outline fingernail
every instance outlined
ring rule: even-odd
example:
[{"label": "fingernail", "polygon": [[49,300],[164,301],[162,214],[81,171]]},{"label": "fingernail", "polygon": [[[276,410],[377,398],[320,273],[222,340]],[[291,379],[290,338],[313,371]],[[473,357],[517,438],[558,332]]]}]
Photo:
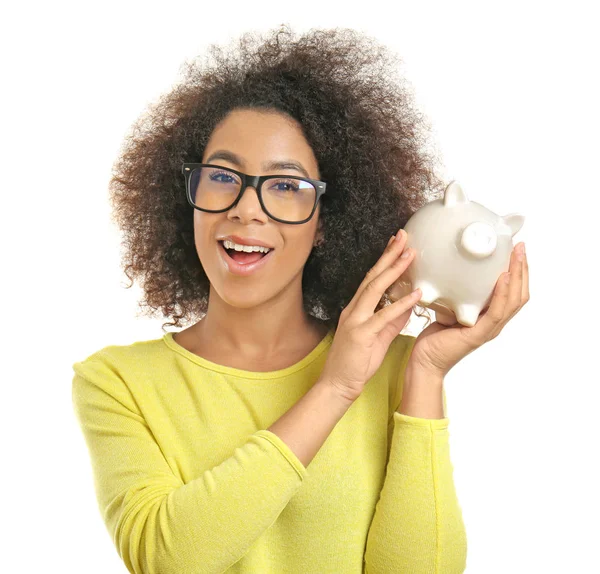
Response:
[{"label": "fingernail", "polygon": [[396,236],[396,240],[399,241],[401,240],[403,236],[404,230],[400,229]]},{"label": "fingernail", "polygon": [[410,248],[406,250],[405,250],[401,256],[402,259],[405,259],[409,257],[410,255]]}]

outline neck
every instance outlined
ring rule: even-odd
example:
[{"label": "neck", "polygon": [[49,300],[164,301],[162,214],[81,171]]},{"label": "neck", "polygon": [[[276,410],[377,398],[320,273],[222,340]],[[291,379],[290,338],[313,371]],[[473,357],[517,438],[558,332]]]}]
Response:
[{"label": "neck", "polygon": [[196,336],[207,342],[217,342],[221,351],[252,359],[259,358],[267,359],[277,356],[281,353],[288,352],[305,344],[307,335],[323,338],[327,330],[324,324],[304,311],[301,290],[299,296],[275,298],[256,306],[242,308],[229,305],[218,296],[211,287],[207,315],[195,325]]}]

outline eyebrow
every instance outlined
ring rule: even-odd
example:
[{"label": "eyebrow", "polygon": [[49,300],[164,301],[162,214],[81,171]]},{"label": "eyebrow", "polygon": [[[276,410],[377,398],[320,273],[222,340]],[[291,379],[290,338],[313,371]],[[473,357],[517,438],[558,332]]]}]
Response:
[{"label": "eyebrow", "polygon": [[[279,170],[277,169],[286,170],[293,169],[303,174],[305,177],[310,178],[310,176],[305,168],[297,161],[289,159],[282,159],[280,160],[276,160],[264,162],[262,165],[262,169],[266,171]],[[244,161],[234,153],[226,150],[217,150],[209,156],[205,163],[210,163],[214,160],[219,159],[223,159],[240,167],[244,167]]]}]

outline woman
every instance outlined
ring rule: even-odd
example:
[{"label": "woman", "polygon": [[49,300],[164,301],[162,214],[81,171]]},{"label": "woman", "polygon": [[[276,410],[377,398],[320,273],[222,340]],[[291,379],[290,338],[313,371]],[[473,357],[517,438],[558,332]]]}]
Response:
[{"label": "woman", "polygon": [[323,572],[463,572],[466,564],[466,534],[452,478],[443,382],[446,374],[463,357],[495,336],[529,297],[526,262],[513,255],[509,284],[501,276],[489,309],[472,328],[431,324],[417,338],[400,334],[420,296],[418,291],[392,304],[381,305],[384,291],[407,269],[413,257],[402,228],[412,213],[444,188],[423,148],[425,127],[401,81],[390,82],[396,66],[382,48],[351,30],[314,30],[296,40],[285,26],[258,45],[250,33],[241,38],[237,55],[213,48],[214,66],[190,65],[185,79],[139,121],[117,165],[111,188],[115,216],[126,236],[126,274],[142,278],[146,305],[176,320],[201,318],[179,332],[125,346],[109,346],[74,364],[73,403],[90,452],[98,501],[108,530],[128,570],[135,573]]}]

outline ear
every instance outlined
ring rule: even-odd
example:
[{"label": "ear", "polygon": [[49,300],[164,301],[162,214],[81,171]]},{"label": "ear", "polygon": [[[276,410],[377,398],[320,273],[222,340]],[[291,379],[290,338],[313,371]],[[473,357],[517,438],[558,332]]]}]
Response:
[{"label": "ear", "polygon": [[323,229],[322,220],[319,216],[318,223],[318,225],[314,240],[313,246],[321,245],[324,241],[324,236]]},{"label": "ear", "polygon": [[448,185],[445,190],[444,195],[444,207],[453,207],[459,204],[469,203],[469,200],[459,184],[453,180]]}]

